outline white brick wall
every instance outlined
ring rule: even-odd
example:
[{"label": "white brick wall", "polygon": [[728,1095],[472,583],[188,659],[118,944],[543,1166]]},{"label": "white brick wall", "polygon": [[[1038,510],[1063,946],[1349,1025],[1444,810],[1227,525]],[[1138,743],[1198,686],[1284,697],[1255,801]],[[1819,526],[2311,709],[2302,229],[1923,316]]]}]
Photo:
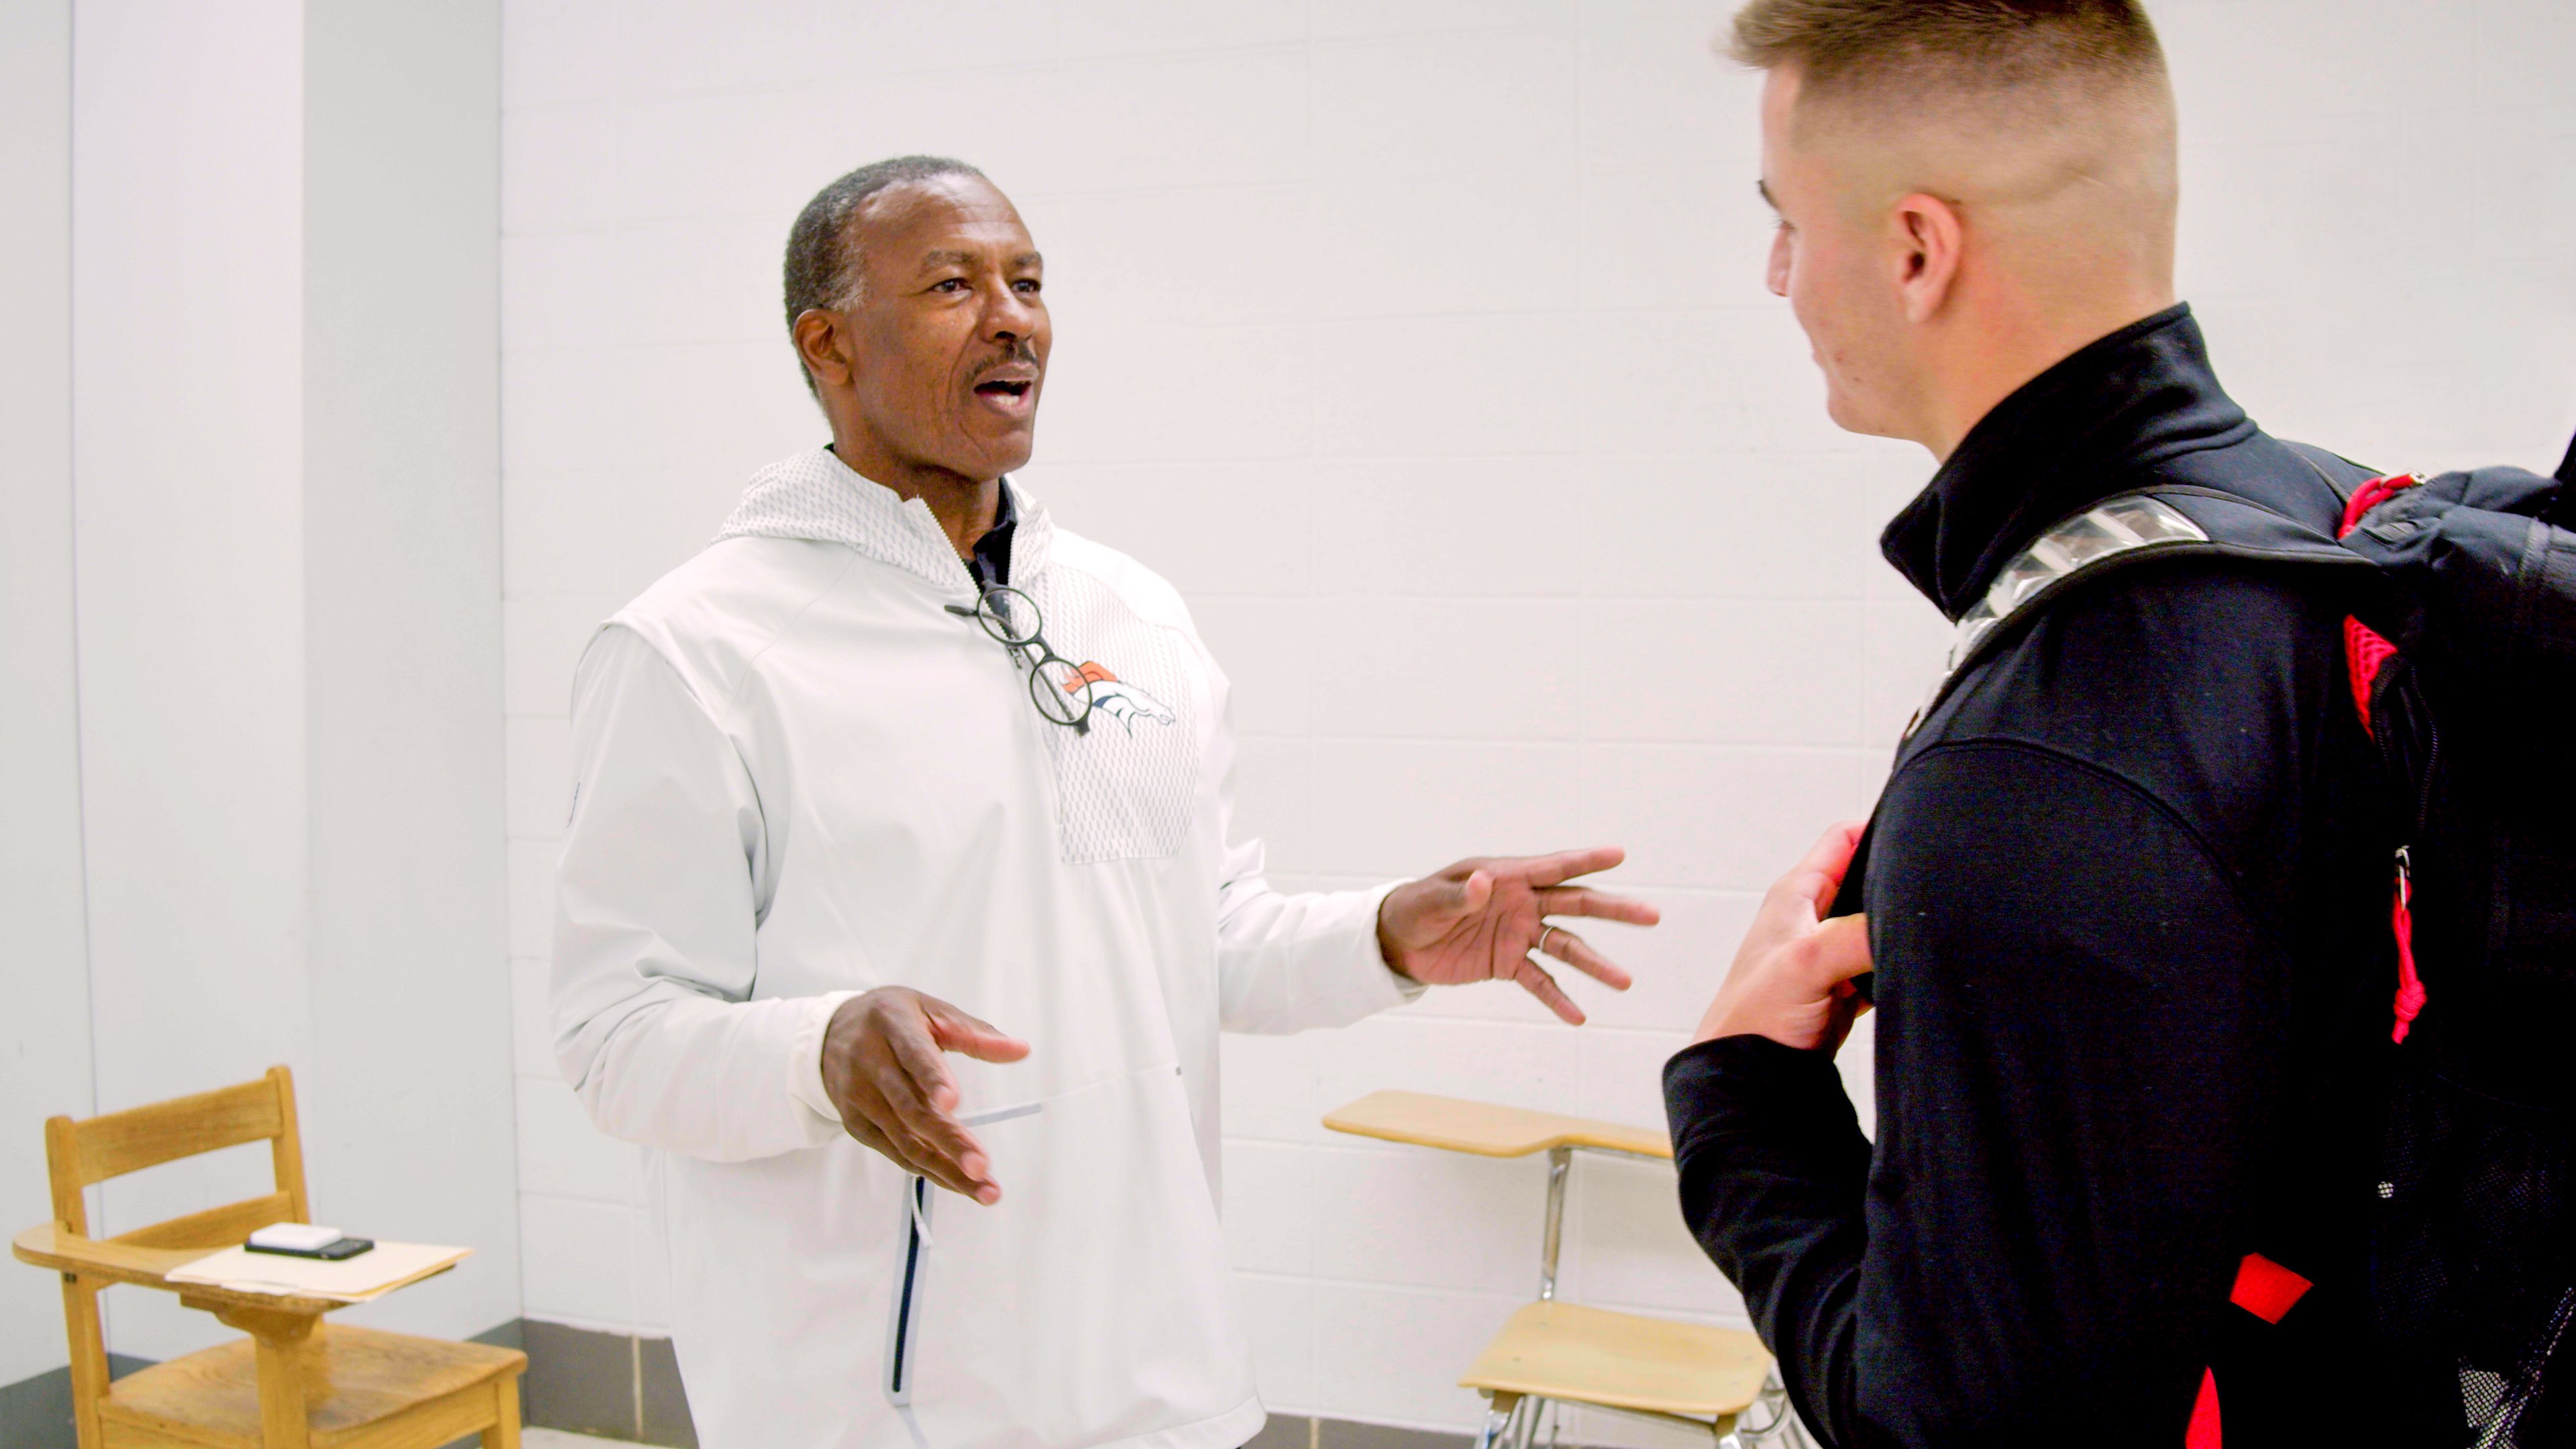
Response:
[{"label": "white brick wall", "polygon": [[[1474,1414],[1454,1375],[1532,1280],[1543,1168],[1378,1147],[1321,1131],[1321,1112],[1374,1087],[1412,1086],[1653,1123],[1660,1061],[1686,1038],[1761,886],[1831,818],[1864,809],[1941,640],[1937,617],[1876,559],[1875,531],[1930,472],[1918,451],[1834,432],[1794,322],[1762,289],[1753,83],[1709,55],[1726,0],[1279,0],[910,0],[861,6],[810,0],[508,0],[504,64],[506,641],[527,1312],[586,1325],[663,1327],[627,1150],[596,1140],[553,1075],[541,1017],[551,859],[562,813],[568,673],[589,625],[702,542],[753,466],[820,440],[776,315],[778,248],[802,200],[849,165],[913,149],[965,156],[1014,195],[1047,253],[1059,342],[1032,484],[1071,526],[1134,552],[1180,585],[1239,683],[1247,816],[1291,887],[1426,870],[1462,853],[1618,841],[1633,852],[1623,883],[1667,908],[1658,932],[1596,932],[1641,978],[1627,998],[1576,986],[1595,1024],[1568,1032],[1510,989],[1447,992],[1344,1033],[1226,1043],[1227,1230],[1274,1407],[1457,1430]],[[2576,408],[2565,357],[2576,301],[2576,107],[2561,67],[2576,45],[2576,8],[2557,0],[2175,0],[2158,4],[2185,106],[2185,283],[2238,397],[2274,428],[2391,464],[2554,460]],[[1740,1322],[1738,1302],[1682,1234],[1664,1171],[1590,1162],[1578,1168],[1565,1288],[1590,1302]],[[1591,1421],[1568,1436],[1637,1443],[1633,1427]],[[1845,1065],[1865,1095],[1866,1035]]]}]

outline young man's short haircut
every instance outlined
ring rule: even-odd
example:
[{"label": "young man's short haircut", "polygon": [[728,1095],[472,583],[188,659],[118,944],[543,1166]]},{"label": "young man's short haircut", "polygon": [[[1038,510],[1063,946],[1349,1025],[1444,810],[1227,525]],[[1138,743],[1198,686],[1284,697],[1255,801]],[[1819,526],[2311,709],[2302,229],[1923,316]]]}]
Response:
[{"label": "young man's short haircut", "polygon": [[2165,62],[2154,30],[2138,0],[1752,0],[1735,17],[1729,50],[1736,61],[1765,70],[1794,64],[1809,94],[1870,92],[1892,85],[1912,91],[1928,85],[1987,92],[2054,83],[2114,85],[2162,77]]}]

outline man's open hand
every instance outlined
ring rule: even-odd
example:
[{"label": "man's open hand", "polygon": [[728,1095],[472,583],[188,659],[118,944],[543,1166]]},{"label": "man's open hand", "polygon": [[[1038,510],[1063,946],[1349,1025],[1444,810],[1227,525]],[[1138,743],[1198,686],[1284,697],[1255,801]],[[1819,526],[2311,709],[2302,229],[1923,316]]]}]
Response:
[{"label": "man's open hand", "polygon": [[1723,984],[1701,1022],[1694,1040],[1702,1042],[1733,1035],[1757,1034],[1803,1050],[1838,1051],[1855,1018],[1870,1005],[1859,996],[1852,979],[1872,970],[1865,918],[1857,914],[1824,920],[1865,829],[1861,822],[1845,822],[1829,829],[1803,861],[1769,890]]},{"label": "man's open hand", "polygon": [[947,1003],[902,987],[884,987],[844,1001],[829,1022],[822,1052],[822,1078],[848,1134],[908,1170],[986,1205],[999,1201],[1000,1189],[989,1175],[989,1159],[974,1136],[953,1117],[959,1094],[941,1058],[946,1050],[989,1062],[1012,1062],[1027,1056],[1030,1046]]},{"label": "man's open hand", "polygon": [[1382,901],[1377,928],[1382,955],[1392,969],[1425,984],[1454,985],[1487,980],[1515,980],[1568,1023],[1581,1024],[1585,1016],[1530,954],[1535,949],[1622,991],[1632,983],[1630,975],[1570,932],[1546,923],[1549,916],[1593,917],[1641,925],[1655,925],[1659,912],[1644,902],[1563,882],[1616,866],[1625,858],[1620,848],[1606,847],[1544,856],[1469,859],[1397,888]]}]

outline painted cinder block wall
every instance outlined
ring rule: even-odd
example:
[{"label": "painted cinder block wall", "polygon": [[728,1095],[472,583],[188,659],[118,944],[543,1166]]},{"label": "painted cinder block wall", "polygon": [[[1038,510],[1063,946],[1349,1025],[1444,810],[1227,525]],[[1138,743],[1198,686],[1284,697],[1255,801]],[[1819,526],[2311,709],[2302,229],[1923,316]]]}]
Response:
[{"label": "painted cinder block wall", "polygon": [[[1406,1086],[1654,1123],[1661,1060],[1685,1040],[1760,890],[1829,820],[1863,811],[1944,641],[1939,619],[1876,557],[1875,532],[1931,472],[1918,449],[1837,433],[1787,307],[1764,293],[1753,81],[1711,55],[1725,3],[1379,0],[1210,5],[1188,0],[810,1],[504,0],[502,461],[510,888],[526,1315],[654,1335],[668,1324],[629,1149],[593,1134],[553,1068],[542,1013],[553,857],[564,811],[569,672],[592,624],[707,539],[754,466],[824,440],[782,337],[777,252],[803,199],[852,164],[921,149],[975,161],[1018,201],[1046,253],[1058,343],[1030,486],[1071,526],[1136,554],[1179,584],[1239,686],[1245,823],[1266,837],[1282,884],[1330,886],[1425,870],[1461,854],[1616,841],[1633,852],[1620,881],[1666,907],[1659,931],[1595,933],[1641,978],[1627,997],[1576,987],[1594,1024],[1569,1032],[1507,987],[1444,993],[1346,1032],[1226,1043],[1226,1216],[1268,1398],[1280,1410],[1460,1431],[1475,1411],[1454,1375],[1534,1277],[1542,1169],[1380,1147],[1322,1132],[1320,1113],[1373,1087]],[[2391,466],[2553,461],[2576,414],[2565,345],[2576,332],[2576,8],[2551,0],[2169,0],[2153,5],[2176,66],[2184,128],[2183,293],[2200,308],[2222,376],[2267,426]],[[1581,1301],[1740,1323],[1741,1306],[1679,1229],[1666,1173],[1633,1163],[1579,1168],[1564,1290]],[[1634,1426],[1593,1420],[1568,1437],[1640,1443]],[[1866,1104],[1866,1032],[1844,1056]]]}]

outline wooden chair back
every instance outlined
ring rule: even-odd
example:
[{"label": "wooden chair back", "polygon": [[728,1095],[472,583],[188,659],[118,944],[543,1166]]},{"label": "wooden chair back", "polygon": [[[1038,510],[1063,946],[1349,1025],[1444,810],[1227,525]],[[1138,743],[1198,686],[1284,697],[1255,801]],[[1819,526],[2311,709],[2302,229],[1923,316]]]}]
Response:
[{"label": "wooden chair back", "polygon": [[[81,1120],[59,1115],[46,1122],[46,1145],[54,1218],[61,1229],[89,1237],[84,1192],[97,1183],[172,1161],[263,1140],[271,1144],[273,1192],[121,1233],[108,1241],[159,1248],[203,1246],[211,1250],[239,1244],[251,1231],[274,1223],[310,1221],[291,1072],[276,1065],[261,1078],[238,1085]],[[106,1282],[65,1274],[64,1298],[75,1394],[92,1402],[105,1391],[109,1378],[96,1298]]]}]

